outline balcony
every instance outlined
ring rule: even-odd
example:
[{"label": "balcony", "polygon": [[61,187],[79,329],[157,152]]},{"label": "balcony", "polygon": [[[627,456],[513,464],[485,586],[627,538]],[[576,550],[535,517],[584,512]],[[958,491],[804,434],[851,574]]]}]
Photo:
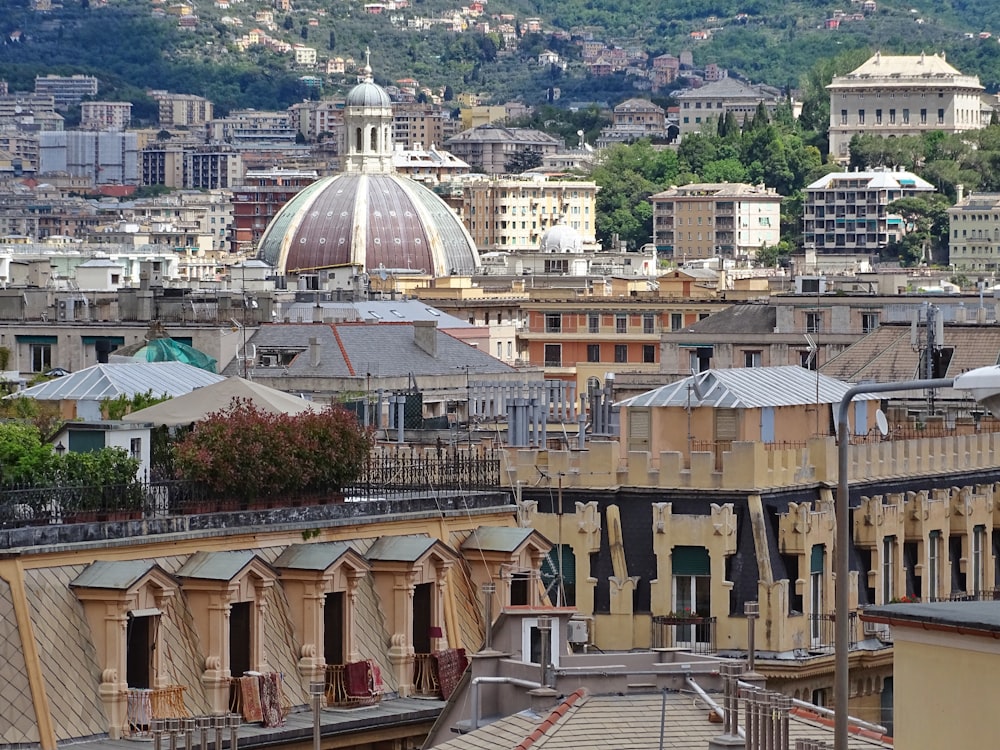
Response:
[{"label": "balcony", "polygon": [[[808,651],[812,654],[820,654],[833,653],[835,646],[835,633],[836,614],[809,614],[809,632],[810,644]],[[858,612],[850,612],[848,625],[849,635],[849,649],[855,649],[858,643]]]},{"label": "balcony", "polygon": [[713,654],[717,652],[716,631],[716,618],[682,614],[658,616],[652,617],[652,637],[651,642],[653,648],[682,648],[698,654]]},{"label": "balcony", "polygon": [[376,666],[373,670],[370,662],[359,662],[350,664],[331,664],[326,666],[324,699],[326,707],[347,708],[357,708],[377,705],[381,701],[384,690],[381,679]]},{"label": "balcony", "polygon": [[127,688],[126,718],[130,737],[151,737],[151,726],[154,719],[183,719],[191,716],[185,706],[183,694],[187,687],[180,685],[173,685],[156,689]]}]

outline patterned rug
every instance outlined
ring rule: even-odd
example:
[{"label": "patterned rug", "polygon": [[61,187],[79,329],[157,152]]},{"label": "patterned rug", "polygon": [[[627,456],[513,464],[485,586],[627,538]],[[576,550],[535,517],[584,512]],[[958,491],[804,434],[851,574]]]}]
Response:
[{"label": "patterned rug", "polygon": [[263,727],[277,727],[284,725],[284,716],[281,703],[281,674],[273,672],[259,675],[261,709]]},{"label": "patterned rug", "polygon": [[436,664],[439,685],[442,695],[445,700],[449,699],[462,677],[468,665],[468,661],[464,649],[446,649],[432,654]]},{"label": "patterned rug", "polygon": [[372,660],[368,660],[367,663],[369,667],[369,688],[372,695],[381,695],[384,691],[384,684],[382,678],[381,670],[378,664]]},{"label": "patterned rug", "polygon": [[263,720],[262,697],[257,676],[244,676],[239,678],[239,693],[241,712],[244,720],[248,722],[259,722]]},{"label": "patterned rug", "polygon": [[345,678],[347,695],[351,697],[370,697],[369,666],[367,661],[352,662],[345,665]]}]

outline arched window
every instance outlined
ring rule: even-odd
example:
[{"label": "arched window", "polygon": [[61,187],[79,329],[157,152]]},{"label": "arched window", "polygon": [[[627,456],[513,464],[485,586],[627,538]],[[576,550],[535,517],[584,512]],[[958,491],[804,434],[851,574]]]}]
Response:
[{"label": "arched window", "polygon": [[362,129],[360,127],[356,129],[356,136],[355,140],[356,144],[354,149],[359,152],[363,150]]},{"label": "arched window", "polygon": [[371,150],[374,152],[378,150],[378,132],[377,128],[373,127],[371,131],[370,146]]}]

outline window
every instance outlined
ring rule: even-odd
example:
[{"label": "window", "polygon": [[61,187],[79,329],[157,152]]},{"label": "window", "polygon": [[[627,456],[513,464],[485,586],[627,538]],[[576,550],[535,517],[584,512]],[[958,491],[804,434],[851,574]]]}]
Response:
[{"label": "window", "polygon": [[865,110],[859,108],[858,113],[858,124],[861,125],[865,124]]},{"label": "window", "polygon": [[762,367],[762,351],[748,351],[744,351],[744,367]]},{"label": "window", "polygon": [[44,372],[52,368],[52,344],[31,344],[29,347],[29,352],[31,363],[31,372]]},{"label": "window", "polygon": [[544,366],[549,367],[561,367],[561,344],[545,344],[544,349]]},{"label": "window", "polygon": [[896,109],[889,109],[889,124],[892,125],[896,123]]},{"label": "window", "polygon": [[882,548],[881,571],[881,603],[886,604],[892,601],[894,586],[894,577],[893,572],[895,568],[896,540],[894,536],[888,536],[883,539]]},{"label": "window", "polygon": [[928,578],[927,595],[929,602],[941,596],[939,591],[940,585],[941,545],[941,532],[936,530],[930,532],[928,543]]},{"label": "window", "polygon": [[986,535],[986,528],[982,524],[974,528],[972,543],[972,574],[973,592],[978,594],[984,590],[986,573],[985,564],[987,557],[985,553]]},{"label": "window", "polygon": [[[703,547],[685,546],[675,546],[670,554],[673,572],[673,603],[672,610],[675,614],[696,617],[711,617],[711,578],[710,557],[707,549]],[[690,646],[696,643],[708,641],[710,635],[706,626],[692,624],[676,626],[676,646]]]},{"label": "window", "polygon": [[130,438],[130,456],[135,459],[141,459],[142,455],[142,437]]},{"label": "window", "polygon": [[617,314],[615,318],[616,333],[621,334],[627,333],[628,323],[627,319],[627,315],[623,314]]},{"label": "window", "polygon": [[809,370],[816,370],[818,366],[817,363],[816,351],[807,349],[807,350],[799,350],[800,360],[800,366]]},{"label": "window", "polygon": [[596,314],[590,314],[588,317],[588,333],[598,333],[600,329],[600,316]]},{"label": "window", "polygon": [[654,316],[651,314],[643,314],[643,334],[654,334]]},{"label": "window", "polygon": [[496,355],[498,359],[502,359],[503,357],[503,342],[497,342],[497,353]]},{"label": "window", "polygon": [[546,313],[545,318],[545,333],[557,333],[561,332],[561,314],[557,313]]},{"label": "window", "polygon": [[811,638],[814,646],[822,645],[821,640],[823,636],[823,622],[820,616],[824,614],[825,605],[824,600],[824,587],[825,545],[813,545],[810,557],[810,606]]},{"label": "window", "polygon": [[817,333],[821,331],[822,325],[822,314],[817,312],[811,312],[806,314],[806,333]]},{"label": "window", "polygon": [[937,124],[944,124],[945,119],[944,115],[945,111],[943,108],[939,108],[937,118]]},{"label": "window", "polygon": [[927,109],[920,109],[920,124],[924,126],[927,122]]},{"label": "window", "polygon": [[909,109],[904,108],[902,111],[902,125],[909,125]]},{"label": "window", "polygon": [[643,363],[655,363],[655,352],[656,348],[655,345],[643,345]]},{"label": "window", "polygon": [[624,344],[616,344],[615,347],[614,354],[616,363],[624,363],[628,361],[628,346]]},{"label": "window", "polygon": [[600,362],[600,344],[587,344],[587,362]]},{"label": "window", "polygon": [[881,125],[882,123],[882,110],[880,109],[876,109],[875,114],[875,120],[877,125]]},{"label": "window", "polygon": [[869,333],[875,330],[879,325],[879,313],[862,313],[862,329],[863,333]]},{"label": "window", "polygon": [[672,331],[680,330],[683,326],[683,315],[680,313],[672,313],[670,317],[670,326]]},{"label": "window", "polygon": [[848,112],[845,108],[840,111],[840,121],[841,119],[840,125],[848,125]]}]

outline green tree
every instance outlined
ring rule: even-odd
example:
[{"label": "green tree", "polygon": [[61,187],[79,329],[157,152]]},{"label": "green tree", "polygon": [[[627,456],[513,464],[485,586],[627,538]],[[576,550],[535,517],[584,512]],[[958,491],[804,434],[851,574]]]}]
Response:
[{"label": "green tree", "polygon": [[900,241],[893,246],[894,250],[899,253],[901,262],[911,265],[924,261],[932,263],[947,263],[949,221],[947,211],[951,203],[945,196],[938,194],[926,194],[917,196],[902,198],[891,203],[888,207],[890,213],[897,214],[902,218],[905,234]]}]

